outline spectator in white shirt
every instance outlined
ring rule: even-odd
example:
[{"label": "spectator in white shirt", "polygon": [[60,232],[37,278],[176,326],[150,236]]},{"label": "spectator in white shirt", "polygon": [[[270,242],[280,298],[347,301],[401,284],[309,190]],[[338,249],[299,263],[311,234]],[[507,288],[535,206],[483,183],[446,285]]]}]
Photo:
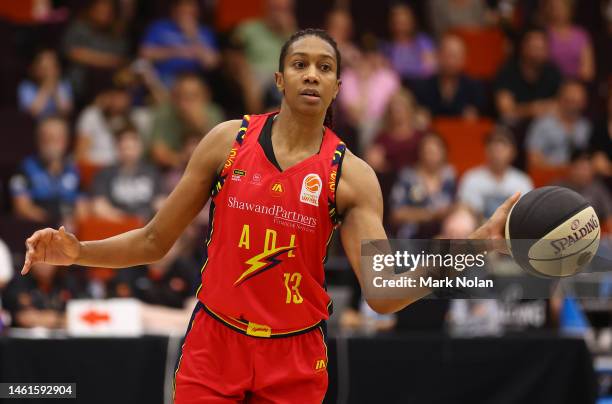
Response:
[{"label": "spectator in white shirt", "polygon": [[516,147],[513,135],[506,127],[496,127],[486,140],[486,164],[472,169],[465,173],[459,185],[459,200],[469,206],[475,211],[488,218],[503,201],[517,191],[524,194],[533,188],[532,182],[526,174],[511,166],[516,154]]}]

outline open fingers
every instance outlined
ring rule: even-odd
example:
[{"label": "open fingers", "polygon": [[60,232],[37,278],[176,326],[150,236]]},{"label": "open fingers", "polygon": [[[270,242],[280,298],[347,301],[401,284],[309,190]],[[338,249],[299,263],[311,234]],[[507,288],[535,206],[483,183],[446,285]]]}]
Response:
[{"label": "open fingers", "polygon": [[46,239],[52,237],[54,230],[50,228],[45,229],[36,231],[26,241],[26,254],[23,267],[22,266],[21,274],[24,275],[28,273],[32,265],[37,262],[41,261],[41,253],[40,251],[41,243],[44,243]]}]

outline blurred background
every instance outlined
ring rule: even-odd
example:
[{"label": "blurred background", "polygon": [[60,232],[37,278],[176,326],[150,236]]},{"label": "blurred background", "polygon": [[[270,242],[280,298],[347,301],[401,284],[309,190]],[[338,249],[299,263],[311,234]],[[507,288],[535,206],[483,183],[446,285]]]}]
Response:
[{"label": "blurred background", "polygon": [[[410,1],[310,0],[0,0],[0,120],[2,127],[0,154],[0,324],[7,337],[0,338],[0,380],[37,381],[36,374],[51,377],[32,364],[15,367],[14,359],[27,364],[27,356],[59,354],[57,342],[76,320],[91,326],[109,320],[99,310],[116,310],[103,305],[69,318],[66,308],[77,299],[123,299],[138,308],[142,344],[158,347],[163,357],[149,366],[123,369],[130,374],[157,371],[149,379],[139,376],[144,386],[155,384],[146,402],[160,402],[169,391],[168,382],[178,345],[189,318],[200,279],[208,221],[207,209],[192,223],[166,257],[156,264],[124,270],[60,268],[37,264],[25,278],[19,275],[25,252],[24,240],[38,228],[63,225],[83,240],[99,239],[142,226],[151,218],[178,181],[194,147],[209,130],[221,121],[278,109],[280,98],[273,81],[281,45],[298,28],[324,27],[338,43],[342,55],[341,90],[334,106],[334,129],[353,151],[376,170],[384,193],[386,234],[400,238],[465,238],[511,194],[552,183],[579,191],[595,208],[602,224],[602,244],[608,243],[612,220],[612,0],[414,0]],[[389,376],[389,362],[426,371],[428,365],[442,378],[456,380],[455,393],[433,393],[436,382],[412,373],[411,395],[403,395],[407,387],[395,382],[389,397],[410,397],[417,402],[456,402],[470,383],[483,389],[496,368],[499,391],[464,394],[465,402],[592,402],[612,396],[612,280],[603,275],[598,299],[583,300],[552,292],[550,299],[503,302],[491,300],[423,300],[392,316],[377,316],[365,303],[338,240],[333,241],[327,266],[327,283],[336,309],[329,323],[330,349],[330,402],[369,402],[368,380],[397,380]],[[74,346],[62,345],[71,359],[94,340],[71,339]],[[119,360],[134,353],[133,341],[117,339],[126,353]],[[89,365],[81,362],[64,375],[80,374]],[[85,377],[80,392],[100,390]],[[545,355],[540,368],[530,365],[537,355]],[[111,341],[99,337],[97,351]],[[139,391],[129,402],[140,402],[143,391]],[[501,392],[523,390],[524,396]],[[46,341],[31,344],[33,335]]]}]

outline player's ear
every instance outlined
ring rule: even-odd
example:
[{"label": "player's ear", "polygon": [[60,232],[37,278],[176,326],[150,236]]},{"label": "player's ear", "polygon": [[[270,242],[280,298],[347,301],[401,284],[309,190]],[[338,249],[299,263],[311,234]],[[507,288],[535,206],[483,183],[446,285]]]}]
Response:
[{"label": "player's ear", "polygon": [[282,72],[275,72],[275,83],[278,90],[281,94],[284,94],[284,77]]},{"label": "player's ear", "polygon": [[341,86],[342,82],[342,80],[337,78],[336,85],[333,97],[334,101],[335,100],[337,96]]}]

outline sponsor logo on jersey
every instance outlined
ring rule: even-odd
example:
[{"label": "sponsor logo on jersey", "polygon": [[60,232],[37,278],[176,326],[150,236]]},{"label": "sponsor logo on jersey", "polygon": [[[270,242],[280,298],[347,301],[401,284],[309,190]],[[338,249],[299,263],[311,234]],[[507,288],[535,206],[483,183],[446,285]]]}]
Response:
[{"label": "sponsor logo on jersey", "polygon": [[262,177],[260,173],[257,173],[253,174],[249,183],[255,185],[261,185],[261,183]]},{"label": "sponsor logo on jersey", "polygon": [[237,150],[236,148],[232,148],[227,159],[225,163],[224,168],[229,169],[232,165],[237,154]]},{"label": "sponsor logo on jersey", "polygon": [[337,171],[336,170],[332,170],[330,174],[329,183],[328,182],[329,188],[329,189],[332,193],[335,192],[336,180],[337,175]]},{"label": "sponsor logo on jersey", "polygon": [[286,209],[279,205],[264,205],[256,203],[240,201],[236,196],[230,196],[228,199],[228,207],[241,210],[272,216],[275,221],[280,221],[295,225],[299,227],[303,230],[314,231],[318,223],[316,217],[302,214],[298,212]]},{"label": "sponsor logo on jersey", "polygon": [[314,206],[318,206],[318,201],[322,188],[322,182],[321,178],[316,174],[312,173],[305,176],[303,180],[300,196],[300,201]]},{"label": "sponsor logo on jersey", "polygon": [[272,196],[278,197],[282,196],[283,192],[284,192],[284,188],[282,183],[277,181],[277,182],[274,183],[271,188],[271,192]]},{"label": "sponsor logo on jersey", "polygon": [[246,175],[246,171],[239,169],[235,169],[233,170],[232,179],[234,181],[241,181],[242,177],[243,177]]},{"label": "sponsor logo on jersey", "polygon": [[314,368],[315,372],[319,372],[325,370],[326,368],[326,363],[325,359],[317,359],[316,361],[315,359]]}]

